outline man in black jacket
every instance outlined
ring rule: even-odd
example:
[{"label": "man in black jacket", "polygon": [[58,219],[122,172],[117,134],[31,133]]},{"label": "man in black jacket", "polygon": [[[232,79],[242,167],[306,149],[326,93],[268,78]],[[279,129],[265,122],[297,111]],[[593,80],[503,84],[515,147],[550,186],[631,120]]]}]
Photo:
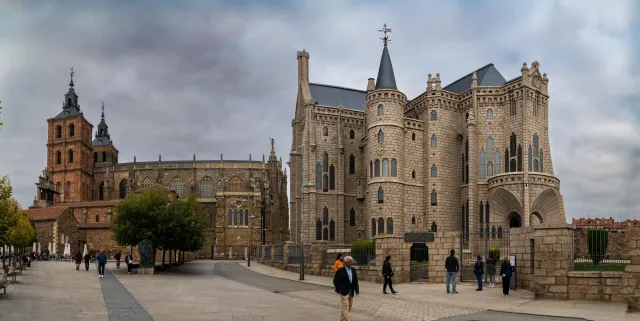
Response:
[{"label": "man in black jacket", "polygon": [[450,256],[446,257],[445,266],[447,272],[446,279],[446,288],[448,295],[450,292],[450,286],[451,280],[453,283],[452,293],[458,293],[456,290],[456,278],[459,271],[459,266],[458,259],[454,256],[455,252],[453,249],[450,252]]},{"label": "man in black jacket", "polygon": [[359,288],[356,270],[351,267],[353,263],[353,259],[350,255],[344,258],[344,266],[337,271],[334,277],[333,282],[337,293],[339,293],[341,297],[341,321],[349,321],[349,313],[352,307],[354,294],[359,295]]}]

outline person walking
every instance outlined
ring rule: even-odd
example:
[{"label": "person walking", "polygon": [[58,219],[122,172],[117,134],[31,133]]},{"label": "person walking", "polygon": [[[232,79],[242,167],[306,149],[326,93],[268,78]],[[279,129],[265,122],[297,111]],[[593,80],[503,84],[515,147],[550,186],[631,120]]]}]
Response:
[{"label": "person walking", "polygon": [[119,249],[114,256],[114,257],[116,261],[116,267],[118,270],[120,265],[121,259],[121,253]]},{"label": "person walking", "polygon": [[87,272],[89,270],[90,260],[91,258],[88,252],[87,252],[84,257],[85,268]]},{"label": "person walking", "polygon": [[350,321],[349,314],[352,308],[354,295],[359,295],[359,285],[356,270],[351,267],[353,263],[353,259],[350,255],[344,258],[344,266],[337,271],[334,277],[333,282],[336,292],[340,294],[341,300],[341,321]]},{"label": "person walking", "polygon": [[77,249],[74,253],[74,254],[73,258],[76,264],[76,270],[79,271],[79,268],[82,261],[82,257],[80,251]]},{"label": "person walking", "polygon": [[[458,260],[455,256],[455,250],[452,249],[450,252],[450,256],[447,257],[445,261],[445,268],[447,273],[446,276],[446,288],[447,294],[452,293],[457,294],[456,287],[456,282],[457,274],[459,271],[459,264]],[[453,283],[452,292],[450,292],[450,286],[451,282]]]},{"label": "person walking", "polygon": [[487,260],[486,261],[486,273],[488,274],[489,278],[489,287],[492,288],[495,286],[496,262],[497,264],[496,259],[494,256],[493,252],[489,252],[489,256]]},{"label": "person walking", "polygon": [[392,282],[392,278],[394,275],[394,273],[390,262],[391,256],[386,256],[386,257],[383,264],[382,271],[382,276],[384,277],[383,294],[387,294],[386,289],[388,284],[390,290],[392,294],[396,294],[397,292],[393,290]]},{"label": "person walking", "polygon": [[338,271],[344,265],[342,261],[342,255],[343,254],[339,253],[336,258],[333,269],[334,269],[334,273]]},{"label": "person walking", "polygon": [[478,287],[475,291],[482,291],[482,277],[484,273],[484,266],[483,261],[480,255],[477,255],[477,260],[474,266],[474,270],[473,270],[476,277],[478,283]]},{"label": "person walking", "polygon": [[104,254],[104,249],[101,249],[98,255],[97,254],[98,267],[99,277],[103,278],[104,276],[104,272],[105,266],[107,262],[107,257],[105,253]]},{"label": "person walking", "polygon": [[503,290],[503,294],[506,298],[509,294],[510,286],[510,281],[512,274],[512,268],[510,262],[506,256],[505,256],[501,265],[500,272],[501,277],[502,276]]}]

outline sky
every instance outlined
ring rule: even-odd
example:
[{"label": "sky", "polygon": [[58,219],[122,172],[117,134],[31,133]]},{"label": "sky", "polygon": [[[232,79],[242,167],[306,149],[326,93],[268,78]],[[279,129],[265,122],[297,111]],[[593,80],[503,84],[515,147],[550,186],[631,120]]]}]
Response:
[{"label": "sky", "polygon": [[366,90],[367,79],[377,75],[382,45],[378,31],[385,22],[392,30],[389,48],[399,89],[412,99],[425,90],[428,73],[440,73],[443,86],[492,61],[507,80],[518,76],[523,62],[539,61],[541,70],[549,76],[550,108],[549,133],[555,173],[560,180],[567,218],[588,217],[640,218],[640,38],[640,11],[635,1],[490,1],[182,1],[32,1],[0,0],[0,96],[4,126],[0,130],[0,175],[10,175],[16,197],[24,207],[29,206],[35,194],[35,183],[46,162],[47,119],[59,114],[68,85],[70,67],[75,67],[74,83],[85,117],[97,127],[102,101],[113,142],[120,152],[119,162],[157,160],[160,153],[163,160],[191,159],[195,152],[198,159],[243,159],[259,159],[270,150],[269,136],[275,138],[277,155],[286,162],[291,144],[291,120],[294,115],[297,85],[296,51],[306,49],[310,54],[310,81]]}]

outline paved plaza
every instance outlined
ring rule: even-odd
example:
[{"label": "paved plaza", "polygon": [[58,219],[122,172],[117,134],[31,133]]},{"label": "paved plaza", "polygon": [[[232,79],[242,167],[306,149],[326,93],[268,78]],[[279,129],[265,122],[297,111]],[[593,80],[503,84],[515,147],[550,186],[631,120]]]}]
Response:
[{"label": "paved plaza", "polygon": [[[95,265],[90,266],[90,271],[76,271],[73,262],[36,262],[19,277],[17,283],[10,285],[6,295],[0,294],[0,321],[51,320],[55,321],[70,320],[129,320],[133,321],[164,320],[267,320],[279,321],[298,320],[326,321],[339,319],[338,299],[333,291],[330,278],[308,275],[303,283],[297,280],[298,274],[284,271],[255,263],[248,269],[243,262],[215,261],[195,261],[176,268],[160,271],[154,276],[127,274],[126,268],[115,269],[115,264],[109,262],[104,278],[98,278]],[[360,295],[355,298],[352,320],[441,320],[462,321],[479,320],[550,321],[595,320],[637,320],[637,316],[624,314],[619,306],[597,302],[549,301],[545,300],[534,301],[526,291],[517,291],[507,299],[499,295],[499,289],[487,289],[481,293],[473,292],[473,286],[459,285],[460,294],[454,297],[442,294],[442,285],[397,284],[398,296],[382,295],[379,283],[362,282]],[[530,315],[531,312],[553,316]]]}]

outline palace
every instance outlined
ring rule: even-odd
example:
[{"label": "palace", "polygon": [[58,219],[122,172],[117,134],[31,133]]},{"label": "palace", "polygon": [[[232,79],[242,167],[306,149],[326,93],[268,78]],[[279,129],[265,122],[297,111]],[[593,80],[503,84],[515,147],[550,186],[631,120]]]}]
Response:
[{"label": "palace", "polygon": [[520,75],[507,81],[492,63],[484,66],[443,87],[440,74],[428,75],[425,91],[411,100],[397,87],[385,29],[384,44],[377,79],[368,78],[366,91],[310,82],[309,69],[310,53],[304,50],[297,53],[298,66],[297,101],[292,123],[290,206],[292,210],[291,235],[295,241],[300,233],[305,242],[320,240],[344,244],[381,235],[401,235],[414,231],[457,231],[464,234],[483,232],[501,235],[503,229],[553,222],[566,222],[559,180],[554,173],[548,134],[549,110],[548,77],[541,72],[539,63],[523,64]]},{"label": "palace", "polygon": [[256,244],[280,243],[288,240],[288,229],[287,176],[281,161],[276,158],[273,139],[268,160],[254,161],[249,154],[249,160],[224,160],[222,153],[219,160],[197,160],[195,153],[192,160],[176,161],[163,161],[160,156],[157,161],[138,162],[135,157],[133,163],[120,163],[118,150],[113,143],[105,118],[103,103],[101,120],[92,141],[93,125],[83,116],[75,89],[72,72],[68,90],[60,114],[48,120],[47,166],[39,178],[34,205],[28,209],[28,215],[35,223],[37,241],[46,249],[48,245],[60,256],[67,242],[73,246],[87,244],[90,250],[104,249],[112,252],[119,248],[113,240],[110,228],[119,200],[137,190],[162,186],[179,197],[196,196],[200,204],[202,214],[208,225],[205,246],[200,255],[206,257],[225,253],[231,247],[246,247],[250,241]]}]

